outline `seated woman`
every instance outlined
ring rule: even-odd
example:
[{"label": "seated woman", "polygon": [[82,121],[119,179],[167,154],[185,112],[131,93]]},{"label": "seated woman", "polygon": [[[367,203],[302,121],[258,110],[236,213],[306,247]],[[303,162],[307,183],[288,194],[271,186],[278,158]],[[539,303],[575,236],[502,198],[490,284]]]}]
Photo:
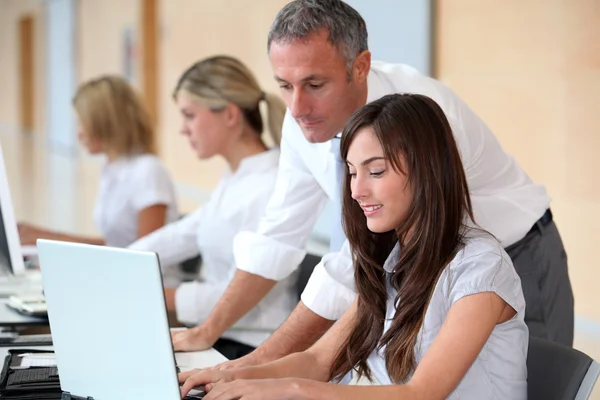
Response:
[{"label": "seated woman", "polygon": [[[354,289],[359,294],[352,307],[312,348],[264,365],[231,370],[193,371],[180,374],[184,394],[195,385],[208,384],[206,400],[250,398],[273,399],[363,399],[527,399],[526,364],[528,331],[524,321],[525,305],[520,282],[509,258],[495,238],[475,226],[465,174],[449,123],[439,106],[431,99],[422,95],[398,94],[384,97],[365,106],[353,115],[343,132],[341,150],[348,172],[343,192],[343,221],[355,267]],[[355,368],[363,376],[376,379],[378,386],[350,386],[325,383],[338,380]]]},{"label": "seated woman", "polygon": [[136,240],[177,219],[178,215],[175,192],[170,176],[156,155],[155,135],[150,118],[139,97],[125,80],[117,76],[103,76],[83,83],[77,90],[73,103],[79,122],[79,140],[90,154],[103,154],[106,158],[106,163],[102,169],[99,188],[94,213],[94,220],[103,237],[96,238],[60,233],[19,222],[18,228],[22,245],[33,244],[39,238],[123,247],[127,246]]},{"label": "seated woman", "polygon": [[297,302],[290,279],[279,282],[269,294],[234,325],[220,331],[207,321],[213,309],[231,282],[236,271],[236,265],[233,254],[233,239],[239,231],[256,229],[273,190],[278,170],[279,151],[276,147],[270,150],[261,138],[264,128],[260,107],[264,101],[268,114],[268,124],[272,143],[279,144],[285,107],[280,98],[263,92],[249,69],[236,59],[226,56],[216,56],[201,61],[191,66],[180,78],[173,95],[183,118],[181,133],[187,137],[199,160],[220,156],[225,160],[228,167],[207,203],[183,219],[161,229],[131,245],[132,249],[158,252],[163,268],[175,265],[200,253],[202,257],[202,281],[183,283],[176,289],[165,289],[168,310],[175,312],[178,321],[196,328],[173,334],[175,350],[188,350],[188,342],[196,329],[207,329],[214,340],[206,343],[205,347],[213,346],[230,359],[241,357],[263,342],[287,317]]}]

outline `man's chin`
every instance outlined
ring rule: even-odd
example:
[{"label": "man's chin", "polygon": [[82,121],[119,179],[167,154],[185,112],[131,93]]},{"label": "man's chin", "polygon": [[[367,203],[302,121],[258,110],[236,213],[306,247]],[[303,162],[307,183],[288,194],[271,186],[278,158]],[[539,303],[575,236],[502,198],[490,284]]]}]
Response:
[{"label": "man's chin", "polygon": [[337,133],[333,133],[325,132],[322,130],[318,130],[308,129],[302,126],[302,131],[306,140],[311,143],[321,143],[326,142],[332,139]]}]

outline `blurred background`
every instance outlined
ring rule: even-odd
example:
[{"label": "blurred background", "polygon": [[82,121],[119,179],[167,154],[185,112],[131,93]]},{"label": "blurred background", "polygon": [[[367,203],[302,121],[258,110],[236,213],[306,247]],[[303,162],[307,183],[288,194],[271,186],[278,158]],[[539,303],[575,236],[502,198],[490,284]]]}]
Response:
[{"label": "blurred background", "polygon": [[[220,159],[199,162],[179,133],[179,115],[170,95],[178,77],[192,62],[214,54],[228,54],[238,57],[255,72],[263,89],[277,92],[266,53],[267,32],[275,15],[287,0],[0,0],[0,137],[5,157],[17,219],[73,232],[95,233],[92,214],[101,162],[80,150],[76,136],[76,121],[70,102],[78,83],[104,73],[123,74],[143,95],[159,131],[160,155],[176,181],[181,211],[190,211],[202,204],[215,186],[226,164]],[[354,0],[349,2],[366,18],[374,59],[409,64],[451,86],[491,127],[506,150],[513,155],[535,181],[545,184],[553,199],[552,210],[566,246],[576,303],[576,346],[600,360],[600,290],[596,249],[600,246],[600,182],[596,169],[600,167],[600,0]],[[325,248],[327,211],[315,231],[312,246]]]}]

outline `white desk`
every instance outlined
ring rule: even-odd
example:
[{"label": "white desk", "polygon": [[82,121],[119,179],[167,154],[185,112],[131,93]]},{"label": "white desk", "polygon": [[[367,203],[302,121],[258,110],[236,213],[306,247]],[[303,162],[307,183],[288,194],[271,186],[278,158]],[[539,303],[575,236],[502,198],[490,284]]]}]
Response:
[{"label": "white desk", "polygon": [[[177,363],[183,371],[194,368],[206,368],[228,360],[226,358],[214,349],[210,349],[204,351],[181,353],[175,353]],[[33,346],[29,347],[13,347],[13,349],[29,349],[52,350],[52,346]],[[8,354],[8,350],[12,347],[0,347],[0,363],[3,363],[4,359]]]}]

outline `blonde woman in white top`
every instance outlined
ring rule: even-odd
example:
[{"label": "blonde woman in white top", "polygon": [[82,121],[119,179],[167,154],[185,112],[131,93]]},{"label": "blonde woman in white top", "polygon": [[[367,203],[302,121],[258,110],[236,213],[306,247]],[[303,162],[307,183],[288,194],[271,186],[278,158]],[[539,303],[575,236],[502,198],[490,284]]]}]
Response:
[{"label": "blonde woman in white top", "polygon": [[[265,298],[254,307],[248,307],[244,304],[232,304],[226,315],[212,315],[213,308],[229,286],[235,287],[236,261],[233,256],[233,238],[240,231],[257,227],[274,187],[278,169],[279,151],[276,147],[269,150],[262,138],[264,127],[260,109],[262,103],[266,106],[271,142],[278,146],[285,107],[282,101],[275,96],[263,92],[251,72],[237,59],[226,56],[214,56],[192,65],[181,77],[174,91],[174,98],[182,116],[181,133],[187,137],[198,158],[203,159],[219,156],[227,162],[227,169],[208,202],[196,211],[181,220],[161,229],[131,245],[132,249],[158,252],[164,274],[169,267],[200,253],[203,261],[201,281],[183,283],[176,289],[165,289],[168,309],[176,313],[178,320],[195,328],[173,335],[175,350],[188,350],[188,343],[200,331],[202,337],[209,337],[203,347],[213,346],[230,359],[245,355],[265,340],[287,317],[297,302],[292,278],[281,281],[267,294],[260,290],[246,293],[248,298]],[[234,322],[229,325],[222,321],[233,315]]]},{"label": "blonde woman in white top", "polygon": [[23,223],[19,223],[19,234],[22,245],[33,244],[39,238],[123,247],[178,218],[175,192],[170,176],[156,155],[155,135],[150,118],[138,95],[123,78],[116,76],[104,76],[82,83],[72,101],[79,121],[79,140],[90,154],[102,154],[107,158],[101,174],[98,194],[94,212],[94,219],[102,237],[90,237],[61,233]]},{"label": "blonde woman in white top", "polygon": [[[479,400],[483,399],[522,400],[527,399],[527,369],[528,329],[524,321],[525,303],[520,280],[507,253],[492,235],[476,227],[466,176],[450,125],[441,108],[429,97],[413,94],[396,94],[385,96],[366,105],[353,114],[342,133],[340,153],[345,165],[345,178],[341,188],[343,225],[354,263],[354,281],[347,286],[359,295],[340,320],[311,348],[266,364],[238,369],[187,372],[180,375],[183,396],[195,385],[207,384],[206,400],[263,399],[328,399]],[[327,382],[339,380],[354,369],[378,384],[370,386],[338,385]]]}]

